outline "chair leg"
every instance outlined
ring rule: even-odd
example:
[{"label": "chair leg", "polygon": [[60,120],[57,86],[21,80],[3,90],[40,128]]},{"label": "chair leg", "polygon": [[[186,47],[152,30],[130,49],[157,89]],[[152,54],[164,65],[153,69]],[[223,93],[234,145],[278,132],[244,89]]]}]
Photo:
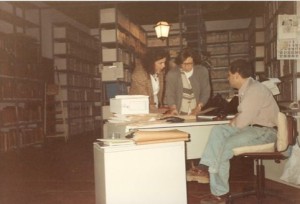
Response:
[{"label": "chair leg", "polygon": [[256,161],[257,163],[256,167],[257,173],[257,198],[259,203],[262,203],[263,199],[267,196],[272,196],[280,199],[281,200],[285,201],[286,204],[290,204],[294,202],[283,196],[281,196],[281,193],[274,190],[267,190],[265,187],[265,168],[263,164],[261,159],[260,159]]},{"label": "chair leg", "polygon": [[233,204],[234,199],[248,196],[252,195],[256,195],[257,199],[257,204],[261,204],[264,197],[265,185],[264,180],[265,182],[265,176],[264,165],[262,164],[262,160],[258,159],[256,159],[256,175],[257,173],[256,180],[256,188],[252,190],[248,191],[246,191],[232,195],[229,198],[229,204]]},{"label": "chair leg", "polygon": [[265,186],[265,170],[264,166],[262,162],[263,161],[259,159],[257,160],[256,161],[256,171],[257,175],[256,180],[256,194],[259,204],[263,200],[264,196]]},{"label": "chair leg", "polygon": [[257,175],[256,180],[256,189],[235,194],[229,196],[229,204],[233,204],[234,199],[244,197],[251,195],[256,195],[257,199],[257,204],[262,204],[263,200],[267,195],[276,197],[288,204],[293,204],[294,202],[285,197],[280,195],[280,193],[276,193],[275,191],[267,190],[265,188],[265,169],[263,163],[261,159],[256,159],[256,171]]},{"label": "chair leg", "polygon": [[234,194],[229,196],[229,204],[233,204],[235,199],[244,197],[252,195],[255,195],[258,199],[258,204],[260,204],[262,199],[261,200],[261,195],[263,191],[264,183],[262,178],[264,177],[264,168],[262,165],[258,165],[261,164],[257,159],[256,161],[256,169],[257,173],[256,182],[256,188],[255,188],[252,190],[242,192]]}]

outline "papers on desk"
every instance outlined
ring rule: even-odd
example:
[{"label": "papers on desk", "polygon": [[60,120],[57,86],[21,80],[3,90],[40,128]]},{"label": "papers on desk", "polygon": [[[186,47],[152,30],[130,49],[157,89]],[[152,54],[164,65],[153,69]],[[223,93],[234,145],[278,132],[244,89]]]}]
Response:
[{"label": "papers on desk", "polygon": [[226,118],[228,119],[232,119],[236,116],[234,115],[227,115]]},{"label": "papers on desk", "polygon": [[159,119],[159,114],[149,113],[151,114],[130,114],[132,115],[126,114],[114,114],[114,116],[109,118],[108,121],[112,123],[118,123],[135,122],[148,122],[155,121],[158,117]]},{"label": "papers on desk", "polygon": [[97,141],[99,141],[101,146],[120,146],[129,145],[133,145],[136,143],[131,139],[97,139]]},{"label": "papers on desk", "polygon": [[[212,120],[216,117],[218,116],[211,116],[201,115],[197,115],[197,119]],[[229,120],[235,117],[235,115],[227,115],[226,118],[227,119]]]},{"label": "papers on desk", "polygon": [[161,143],[180,141],[188,141],[190,136],[189,133],[175,129],[171,129],[173,130],[162,130],[158,131],[142,130],[137,130],[132,132],[126,136],[126,139],[97,139],[97,141],[99,141],[101,146],[118,146],[146,144]]},{"label": "papers on desk", "polygon": [[108,121],[112,123],[119,123],[130,122],[131,120],[131,118],[129,116],[120,114],[115,114],[114,116],[109,118]]},{"label": "papers on desk", "polygon": [[217,116],[210,116],[202,115],[198,115],[197,118],[200,119],[201,119],[211,120],[215,117]]}]

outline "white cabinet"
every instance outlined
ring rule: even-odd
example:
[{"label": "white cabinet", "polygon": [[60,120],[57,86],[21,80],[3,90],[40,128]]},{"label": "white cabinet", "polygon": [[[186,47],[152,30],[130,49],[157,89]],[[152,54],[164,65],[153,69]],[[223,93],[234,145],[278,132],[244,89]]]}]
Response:
[{"label": "white cabinet", "polygon": [[106,147],[101,147],[96,141],[94,145],[95,188],[96,200],[96,204],[183,204],[187,204],[187,199],[185,165],[185,145],[183,141],[180,142],[165,143],[142,145],[138,145]]}]

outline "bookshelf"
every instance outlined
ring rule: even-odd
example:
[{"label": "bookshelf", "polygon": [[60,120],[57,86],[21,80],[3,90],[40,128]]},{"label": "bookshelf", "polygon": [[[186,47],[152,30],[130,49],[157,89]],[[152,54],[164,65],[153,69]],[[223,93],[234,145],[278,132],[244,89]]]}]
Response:
[{"label": "bookshelf", "polygon": [[98,49],[98,40],[89,34],[84,32],[77,28],[67,23],[53,23],[53,51],[55,72],[54,73],[55,84],[59,85],[59,94],[55,95],[55,108],[56,116],[55,131],[56,132],[46,137],[53,137],[60,136],[66,139],[80,134],[94,131],[95,127],[95,118],[101,117],[101,113],[96,106],[97,103],[101,103],[101,92],[99,92],[99,81],[96,77],[100,74],[97,72],[98,64],[98,58],[99,54]]},{"label": "bookshelf", "polygon": [[39,17],[36,13],[40,10],[30,3],[12,2],[0,2],[0,151],[5,152],[33,145],[39,145],[44,142],[43,119],[44,84],[43,80],[41,58],[40,52],[39,35],[35,35],[39,32]]},{"label": "bookshelf", "polygon": [[228,67],[231,62],[235,60],[240,58],[248,60],[249,56],[249,52],[248,29],[236,29],[234,30],[228,30],[212,31],[206,32],[206,49],[211,55],[211,64],[212,62],[211,77],[212,83],[213,95],[220,94],[225,98],[229,97],[232,92],[235,92],[230,86],[227,79],[228,73]]}]

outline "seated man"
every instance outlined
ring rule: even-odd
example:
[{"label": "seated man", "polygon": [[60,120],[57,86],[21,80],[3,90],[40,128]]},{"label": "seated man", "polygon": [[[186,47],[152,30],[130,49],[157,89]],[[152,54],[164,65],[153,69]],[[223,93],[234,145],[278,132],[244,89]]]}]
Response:
[{"label": "seated man", "polygon": [[226,203],[230,189],[229,188],[229,177],[230,159],[234,156],[233,149],[237,147],[270,143],[275,141],[277,132],[275,126],[277,126],[277,117],[279,110],[279,108],[270,90],[265,86],[251,77],[251,66],[247,61],[239,59],[230,64],[228,79],[231,86],[238,89],[239,102],[238,111],[235,117],[231,120],[229,124],[215,126],[212,130],[199,164],[200,165],[191,170],[193,175],[204,181],[209,180],[211,195],[201,200],[201,204],[210,203]]}]

